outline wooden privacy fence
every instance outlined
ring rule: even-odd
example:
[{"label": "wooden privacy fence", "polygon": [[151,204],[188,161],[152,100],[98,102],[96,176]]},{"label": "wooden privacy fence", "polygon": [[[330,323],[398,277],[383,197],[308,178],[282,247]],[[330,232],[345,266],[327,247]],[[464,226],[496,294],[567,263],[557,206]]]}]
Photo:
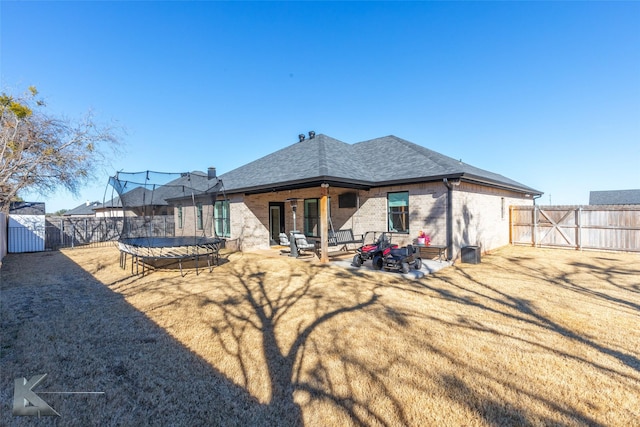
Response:
[{"label": "wooden privacy fence", "polygon": [[511,206],[510,211],[510,240],[512,244],[529,245],[541,247],[561,247],[565,248],[607,250],[635,252],[640,250],[640,206],[618,205],[604,205],[590,206]]}]

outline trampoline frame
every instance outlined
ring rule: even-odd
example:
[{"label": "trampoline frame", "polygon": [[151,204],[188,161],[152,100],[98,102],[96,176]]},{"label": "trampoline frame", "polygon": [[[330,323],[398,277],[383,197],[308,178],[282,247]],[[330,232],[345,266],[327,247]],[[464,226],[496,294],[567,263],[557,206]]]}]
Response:
[{"label": "trampoline frame", "polygon": [[196,266],[196,275],[199,275],[199,259],[206,256],[209,272],[212,272],[212,261],[219,265],[219,248],[224,239],[203,237],[181,236],[179,237],[156,237],[150,238],[142,237],[121,239],[118,243],[120,254],[120,267],[126,270],[127,255],[131,255],[131,274],[134,274],[134,263],[136,268],[136,275],[140,274],[138,265],[142,264],[142,275],[145,275],[145,264],[150,264],[146,261],[169,260],[178,260],[181,276],[184,277],[182,266],[182,261],[186,259],[194,259]]}]

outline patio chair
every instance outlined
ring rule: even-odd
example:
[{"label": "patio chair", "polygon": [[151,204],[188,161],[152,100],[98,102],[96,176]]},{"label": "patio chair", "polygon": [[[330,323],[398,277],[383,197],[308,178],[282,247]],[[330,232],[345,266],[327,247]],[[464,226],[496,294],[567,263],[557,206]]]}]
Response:
[{"label": "patio chair", "polygon": [[296,233],[297,234],[294,234],[295,243],[297,247],[299,253],[304,252],[310,252],[315,253],[316,245],[313,243],[309,243],[304,235]]},{"label": "patio chair", "polygon": [[280,246],[285,246],[288,248],[280,249],[280,253],[281,255],[288,254],[291,252],[290,245],[290,241],[288,237],[285,233],[280,233],[279,236],[279,242]]},{"label": "patio chair", "polygon": [[284,233],[280,233],[279,236],[279,244],[282,246],[290,246],[290,242],[288,236]]}]

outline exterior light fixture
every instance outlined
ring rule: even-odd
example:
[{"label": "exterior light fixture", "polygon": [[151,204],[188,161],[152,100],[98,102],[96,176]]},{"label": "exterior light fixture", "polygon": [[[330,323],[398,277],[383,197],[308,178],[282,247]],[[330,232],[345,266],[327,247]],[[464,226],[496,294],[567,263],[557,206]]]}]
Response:
[{"label": "exterior light fixture", "polygon": [[293,228],[290,232],[290,250],[291,248],[290,257],[298,257],[298,252],[295,240],[294,234],[299,233],[296,229],[296,214],[298,202],[298,198],[290,198],[285,200],[289,202],[292,209],[293,221]]}]

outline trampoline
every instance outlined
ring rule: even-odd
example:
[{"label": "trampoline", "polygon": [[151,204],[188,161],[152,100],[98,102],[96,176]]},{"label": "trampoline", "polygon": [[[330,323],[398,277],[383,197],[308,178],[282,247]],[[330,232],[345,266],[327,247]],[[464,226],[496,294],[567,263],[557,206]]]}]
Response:
[{"label": "trampoline", "polygon": [[[120,267],[126,270],[128,258],[131,262],[131,274],[140,274],[140,265],[143,276],[148,267],[178,263],[181,276],[184,276],[183,262],[187,260],[195,262],[195,270],[198,275],[201,261],[205,260],[211,273],[214,265],[219,265],[219,251],[225,240],[219,236],[213,223],[216,209],[219,203],[226,202],[222,188],[222,182],[215,174],[215,169],[210,168],[208,172],[166,173],[148,171],[135,173],[119,172],[108,181],[118,195],[105,205],[122,210],[123,225],[118,242],[120,257]],[[224,198],[218,200],[220,192]],[[162,261],[174,261],[169,263]]]},{"label": "trampoline", "polygon": [[120,252],[120,268],[126,269],[127,256],[131,256],[131,273],[134,274],[134,264],[136,269],[136,274],[139,274],[139,265],[142,265],[142,275],[145,275],[145,265],[150,262],[162,260],[173,260],[178,262],[181,276],[184,276],[182,265],[183,260],[195,260],[196,275],[199,271],[199,260],[202,258],[206,259],[210,273],[214,263],[219,266],[219,249],[223,240],[219,238],[199,238],[195,239],[182,236],[178,237],[134,238],[127,238],[119,240],[118,245]]}]

